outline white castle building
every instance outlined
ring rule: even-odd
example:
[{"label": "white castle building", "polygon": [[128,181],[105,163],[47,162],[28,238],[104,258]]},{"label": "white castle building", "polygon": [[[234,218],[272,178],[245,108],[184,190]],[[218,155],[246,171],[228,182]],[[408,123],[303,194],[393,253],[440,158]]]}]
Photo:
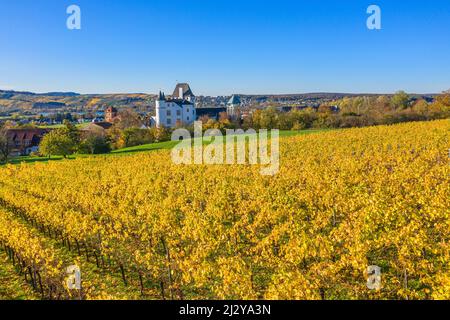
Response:
[{"label": "white castle building", "polygon": [[182,125],[188,125],[193,123],[196,119],[195,96],[187,83],[181,83],[176,86],[171,98],[166,98],[164,93],[160,92],[157,100],[156,101],[156,116],[155,118],[156,126],[172,128]]}]

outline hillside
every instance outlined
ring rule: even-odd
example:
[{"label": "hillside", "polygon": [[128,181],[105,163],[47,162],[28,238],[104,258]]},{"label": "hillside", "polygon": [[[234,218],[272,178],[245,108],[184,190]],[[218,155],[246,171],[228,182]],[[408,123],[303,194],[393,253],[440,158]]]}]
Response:
[{"label": "hillside", "polygon": [[29,111],[43,109],[64,109],[68,110],[73,109],[96,110],[98,108],[102,108],[110,106],[119,107],[150,107],[155,96],[144,94],[95,94],[83,95],[75,93],[49,93],[39,94],[28,92],[4,91],[0,90],[0,112]]},{"label": "hillside", "polygon": [[[0,168],[0,241],[21,259],[19,265],[31,268],[33,274],[39,274],[40,286],[35,289],[48,299],[289,299],[409,299],[450,299],[450,293],[449,262],[450,227],[448,186],[450,182],[448,148],[450,138],[448,120],[332,131],[282,138],[280,142],[280,172],[274,176],[261,176],[259,165],[174,165],[168,150],[145,152],[119,157],[93,157]],[[75,264],[81,269],[81,291],[70,291],[63,285],[66,267]],[[381,283],[376,291],[368,288],[368,266],[381,267]]]},{"label": "hillside", "polygon": [[[39,112],[43,110],[50,111],[60,111],[64,112],[75,111],[93,111],[107,107],[112,106],[119,108],[124,107],[133,107],[143,111],[147,111],[153,108],[156,95],[139,93],[129,94],[79,94],[71,92],[62,93],[54,92],[38,94],[30,92],[8,91],[4,91],[0,90],[0,113],[15,112]],[[305,93],[301,94],[271,94],[265,95],[255,94],[251,95],[247,94],[241,94],[240,96],[246,105],[270,103],[275,103],[317,105],[334,101],[347,97],[368,96],[380,96],[380,94],[360,93],[362,94],[350,93]],[[229,97],[221,97],[197,96],[198,107],[207,107],[223,105],[227,102]],[[411,94],[410,98],[423,98],[430,101],[437,95],[433,94]]]}]

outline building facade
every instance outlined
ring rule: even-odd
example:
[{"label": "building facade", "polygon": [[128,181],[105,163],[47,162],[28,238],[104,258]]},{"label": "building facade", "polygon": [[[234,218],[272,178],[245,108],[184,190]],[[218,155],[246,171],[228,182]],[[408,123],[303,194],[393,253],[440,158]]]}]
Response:
[{"label": "building facade", "polygon": [[118,110],[116,108],[112,107],[108,107],[105,111],[105,121],[109,123],[113,123],[118,117]]},{"label": "building facade", "polygon": [[47,129],[9,129],[6,133],[12,156],[26,156],[34,152],[39,152],[39,145],[44,135],[51,131]]},{"label": "building facade", "polygon": [[241,113],[241,101],[239,96],[235,95],[233,95],[230,99],[227,104],[227,113],[229,117],[235,119],[240,117]]},{"label": "building facade", "polygon": [[164,93],[160,92],[156,102],[156,116],[155,118],[156,126],[161,127],[173,128],[179,126],[192,124],[196,119],[195,96],[187,83],[182,83],[177,85],[171,97],[167,99]]}]

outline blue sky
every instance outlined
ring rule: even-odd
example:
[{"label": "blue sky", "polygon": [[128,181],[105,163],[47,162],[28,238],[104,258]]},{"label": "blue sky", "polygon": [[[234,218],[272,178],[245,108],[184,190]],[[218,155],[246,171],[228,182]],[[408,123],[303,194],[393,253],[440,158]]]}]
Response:
[{"label": "blue sky", "polygon": [[[94,0],[0,0],[0,88],[41,92],[52,91],[73,91],[84,93],[144,92],[154,93],[161,89],[170,92],[177,82],[189,82],[195,94],[224,95],[234,93],[249,93],[362,92],[393,92],[401,89],[417,93],[440,92],[450,88],[450,0],[421,1],[415,0],[323,0],[319,1],[285,0],[270,1],[239,0]],[[73,3],[79,5],[82,13],[82,30],[68,30],[66,26],[66,8]],[[380,5],[382,12],[382,30],[374,31],[366,29],[367,7],[372,4]]]}]

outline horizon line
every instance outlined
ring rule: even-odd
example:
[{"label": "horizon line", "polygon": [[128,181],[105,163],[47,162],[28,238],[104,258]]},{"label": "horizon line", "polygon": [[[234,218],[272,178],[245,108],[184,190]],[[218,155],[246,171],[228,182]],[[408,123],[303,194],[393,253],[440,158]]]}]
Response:
[{"label": "horizon line", "polygon": [[[373,92],[331,91],[320,91],[306,92],[284,93],[242,93],[220,94],[219,95],[203,94],[197,96],[209,97],[230,96],[234,95],[243,96],[284,96],[305,95],[320,94],[361,95],[393,95],[398,92],[403,91],[410,95],[439,95],[444,93],[448,90],[442,90],[440,93],[436,92],[433,93],[429,92],[409,92],[405,90],[400,89],[393,92]],[[85,93],[74,91],[58,91],[60,90],[52,91],[47,91],[41,92],[32,90],[22,89],[2,89],[0,86],[0,91],[22,93],[28,93],[40,95],[52,94],[57,93],[66,94],[89,95],[131,95],[135,94],[148,95],[158,95],[157,93],[135,92],[119,92],[89,93]]]}]

